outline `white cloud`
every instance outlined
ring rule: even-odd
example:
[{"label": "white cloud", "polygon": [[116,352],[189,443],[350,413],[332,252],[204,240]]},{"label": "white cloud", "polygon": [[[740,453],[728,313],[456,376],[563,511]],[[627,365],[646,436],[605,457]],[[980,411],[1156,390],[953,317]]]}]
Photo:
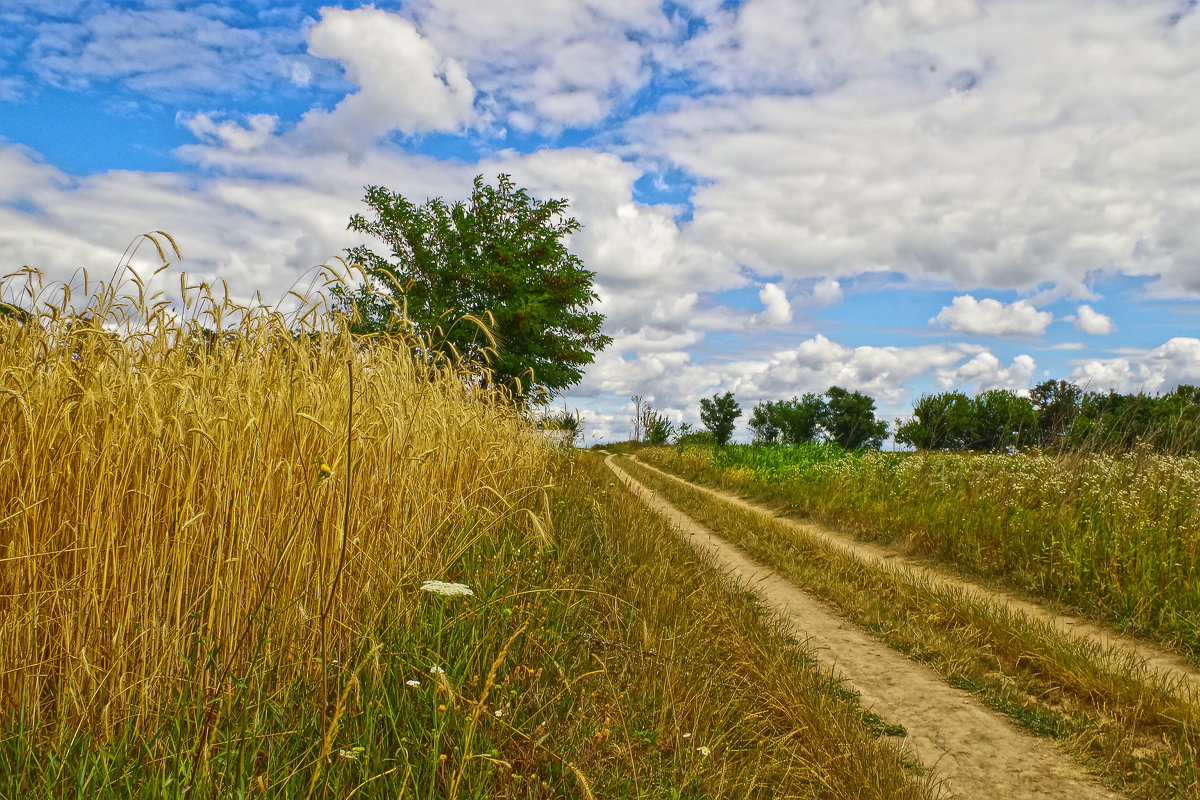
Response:
[{"label": "white cloud", "polygon": [[1174,337],[1155,349],[1134,351],[1124,357],[1091,360],[1079,363],[1070,376],[1071,380],[1091,391],[1105,392],[1111,389],[1124,392],[1144,392],[1149,393],[1169,391],[1179,384],[1200,385],[1200,339],[1189,337]]},{"label": "white cloud", "polygon": [[311,138],[323,144],[360,145],[393,131],[409,133],[457,129],[472,120],[475,91],[464,68],[456,59],[444,57],[427,39],[421,36],[412,22],[400,15],[369,7],[351,10],[328,7],[322,10],[322,20],[308,32],[309,52],[318,57],[338,60],[359,90],[341,100],[332,111],[315,109],[305,114],[295,134],[303,138]]},{"label": "white cloud", "polygon": [[709,31],[678,54],[678,65],[715,90],[705,96],[680,101],[630,124],[629,135],[638,145],[699,178],[689,239],[761,273],[794,278],[855,275],[870,269],[888,269],[965,286],[1028,289],[1049,282],[1080,289],[1096,270],[1163,277],[1162,294],[1179,287],[1200,293],[1200,273],[1190,267],[1200,259],[1200,186],[1192,178],[1200,129],[1200,107],[1189,99],[1200,93],[1200,15],[1192,13],[1169,25],[1175,0],[1096,2],[1085,15],[1066,0],[1018,0],[1002,3],[839,3],[810,0],[749,0],[733,11],[716,12]]},{"label": "white cloud", "polygon": [[970,295],[961,295],[954,298],[951,305],[944,308],[930,320],[930,324],[941,324],[957,332],[987,336],[1041,336],[1053,319],[1053,313],[1040,311],[1023,299],[1007,305],[991,298],[977,299]]},{"label": "white cloud", "polygon": [[940,367],[949,367],[979,349],[964,345],[926,345],[911,347],[881,347],[869,346],[847,347],[818,334],[792,349],[780,351],[763,361],[738,363],[739,373],[732,377],[730,385],[740,394],[768,399],[806,392],[823,392],[833,385],[865,392],[885,401],[894,402],[905,396],[904,383]]},{"label": "white cloud", "polygon": [[977,393],[993,389],[1007,389],[1022,393],[1027,393],[1037,367],[1035,360],[1029,355],[1022,354],[1015,357],[1009,366],[1005,367],[997,357],[990,352],[982,352],[960,365],[947,369],[937,370],[937,383],[944,389],[962,388]]},{"label": "white cloud", "polygon": [[239,152],[247,151],[260,147],[270,139],[278,125],[278,117],[266,114],[256,114],[247,116],[245,126],[231,120],[217,121],[212,114],[198,113],[190,116],[180,115],[177,119],[200,140],[217,144]]},{"label": "white cloud", "polygon": [[1107,335],[1113,333],[1116,328],[1111,318],[1094,310],[1090,305],[1079,305],[1073,322],[1075,330],[1094,335]]},{"label": "white cloud", "polygon": [[98,83],[118,82],[122,88],[173,101],[181,94],[218,91],[226,95],[294,83],[296,76],[312,71],[314,59],[294,51],[299,37],[298,27],[285,18],[272,27],[255,20],[243,28],[221,17],[231,16],[215,5],[201,5],[186,11],[163,8],[132,9],[104,8],[96,12],[85,4],[66,3],[61,10],[64,21],[38,23],[26,53],[25,66],[46,83],[81,90]]},{"label": "white cloud", "polygon": [[816,283],[813,288],[811,294],[812,302],[820,306],[829,306],[837,304],[843,300],[843,290],[838,280],[826,278]]},{"label": "white cloud", "polygon": [[764,325],[781,325],[790,322],[793,314],[791,305],[784,290],[775,283],[766,283],[760,291],[758,297],[765,307],[761,313],[753,315],[750,321],[751,325],[759,324]]},{"label": "white cloud", "polygon": [[492,100],[492,110],[499,120],[522,130],[595,124],[608,115],[616,104],[632,95],[650,79],[650,43],[675,33],[657,0],[576,0],[570,3],[557,0],[481,3],[474,0],[419,0],[410,6],[415,18],[439,48],[461,60],[478,79],[478,88]]}]

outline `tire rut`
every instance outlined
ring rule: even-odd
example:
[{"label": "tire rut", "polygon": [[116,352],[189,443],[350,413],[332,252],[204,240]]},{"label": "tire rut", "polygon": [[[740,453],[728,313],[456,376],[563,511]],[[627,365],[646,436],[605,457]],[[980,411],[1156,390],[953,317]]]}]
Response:
[{"label": "tire rut", "polygon": [[829,611],[824,605],[698,523],[617,466],[610,454],[605,462],[615,475],[700,551],[709,555],[717,566],[786,620],[794,637],[810,645],[819,661],[830,667],[860,694],[863,705],[889,722],[903,724],[908,732],[902,747],[926,766],[933,767],[950,796],[1023,800],[1070,797],[1074,800],[1116,800],[1119,796],[1109,791],[1049,742],[1032,737],[981,704],[970,693],[947,686],[935,672],[906,658]]},{"label": "tire rut", "polygon": [[1183,657],[1168,650],[1069,615],[1062,615],[1004,592],[982,586],[935,569],[895,550],[858,541],[815,524],[798,522],[732,494],[691,482],[634,458],[638,464],[665,477],[745,510],[752,511],[829,545],[872,565],[910,573],[934,586],[957,590],[1051,625],[1056,630],[1068,636],[1091,641],[1119,655],[1127,655],[1143,664],[1148,673],[1157,673],[1166,689],[1193,703],[1200,701],[1200,671]]}]

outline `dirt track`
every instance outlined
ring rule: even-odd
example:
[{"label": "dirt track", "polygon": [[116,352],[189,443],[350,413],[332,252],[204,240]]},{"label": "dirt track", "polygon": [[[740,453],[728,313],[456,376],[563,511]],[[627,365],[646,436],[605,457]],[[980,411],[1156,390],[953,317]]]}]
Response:
[{"label": "dirt track", "polygon": [[766,606],[790,620],[793,636],[810,644],[818,658],[841,675],[862,697],[862,704],[891,723],[903,724],[909,732],[903,746],[924,764],[935,769],[951,796],[1021,800],[1028,798],[1070,798],[1076,800],[1119,797],[1097,783],[1051,743],[1026,734],[978,702],[970,694],[947,686],[937,674],[887,647],[839,617],[768,568],[752,560],[618,468],[611,455],[605,461],[615,474],[698,549],[710,555],[718,567],[759,597]]},{"label": "dirt track", "polygon": [[640,465],[663,476],[743,509],[752,511],[837,548],[867,563],[887,568],[908,571],[934,586],[951,588],[1007,608],[1026,617],[1046,622],[1062,633],[1089,640],[1116,652],[1133,656],[1135,661],[1140,660],[1148,671],[1157,673],[1182,696],[1200,697],[1200,671],[1180,655],[1073,617],[1061,615],[1008,594],[974,584],[930,568],[893,550],[857,541],[817,525],[796,522],[731,494],[689,482],[638,460]]}]

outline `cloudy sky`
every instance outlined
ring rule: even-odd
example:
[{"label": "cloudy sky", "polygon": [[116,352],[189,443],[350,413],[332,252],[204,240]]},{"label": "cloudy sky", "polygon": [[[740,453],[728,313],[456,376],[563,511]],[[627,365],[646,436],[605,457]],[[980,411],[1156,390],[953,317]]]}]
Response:
[{"label": "cloudy sky", "polygon": [[0,268],[32,266],[65,280],[80,267],[110,271],[134,235],[161,228],[180,240],[186,271],[273,299],[359,239],[345,230],[368,184],[383,184],[415,200],[466,197],[473,175],[506,172],[541,198],[566,197],[583,227],[570,244],[594,273],[613,343],[565,400],[586,414],[588,442],[628,436],[629,395],[640,394],[678,420],[696,421],[699,397],[731,389],[745,406],[838,385],[871,393],[887,417],[903,415],[924,391],[1027,387],[1064,376],[1096,390],[1161,391],[1200,380],[1200,15],[1193,0],[431,0],[330,5],[252,0],[238,3],[0,0]]}]

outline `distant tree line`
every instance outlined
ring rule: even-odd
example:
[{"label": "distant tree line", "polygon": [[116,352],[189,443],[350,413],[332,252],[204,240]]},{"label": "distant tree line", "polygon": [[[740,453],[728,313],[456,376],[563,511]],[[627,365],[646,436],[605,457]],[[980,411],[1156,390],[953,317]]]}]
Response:
[{"label": "distant tree line", "polygon": [[[877,419],[874,399],[859,392],[833,386],[822,395],[808,394],[788,400],[759,402],[753,409],[748,423],[756,443],[794,445],[819,441],[832,441],[847,449],[878,448],[889,433],[886,421]],[[732,437],[736,420],[743,412],[730,391],[700,400],[700,417],[706,431],[680,430],[680,441],[726,445]]]},{"label": "distant tree line", "polygon": [[[1009,452],[1034,447],[1057,452],[1081,450],[1117,451],[1130,449],[1139,443],[1169,452],[1200,452],[1200,388],[1184,384],[1168,394],[1089,392],[1066,380],[1048,380],[1023,393],[994,388],[971,397],[958,390],[923,396],[915,403],[911,418],[894,428],[895,442],[922,450]],[[829,441],[848,449],[879,448],[889,433],[888,423],[876,417],[875,401],[868,395],[834,386],[821,395],[809,393],[791,399],[757,402],[747,422],[755,443],[793,445]],[[648,442],[661,445],[674,435],[677,444],[729,444],[742,409],[730,391],[700,400],[701,430],[684,423],[677,430],[665,417],[647,406],[639,406],[639,417]]]},{"label": "distant tree line", "polygon": [[1127,450],[1140,442],[1158,449],[1180,452],[1200,450],[1200,388],[1183,384],[1171,393],[1159,395],[1088,392],[1065,380],[1049,381],[1036,385],[1026,397],[1007,390],[990,390],[971,397],[957,391],[922,396],[914,406],[912,418],[896,429],[895,441],[921,449],[1004,452],[1036,446],[1058,452],[1073,450]]}]

